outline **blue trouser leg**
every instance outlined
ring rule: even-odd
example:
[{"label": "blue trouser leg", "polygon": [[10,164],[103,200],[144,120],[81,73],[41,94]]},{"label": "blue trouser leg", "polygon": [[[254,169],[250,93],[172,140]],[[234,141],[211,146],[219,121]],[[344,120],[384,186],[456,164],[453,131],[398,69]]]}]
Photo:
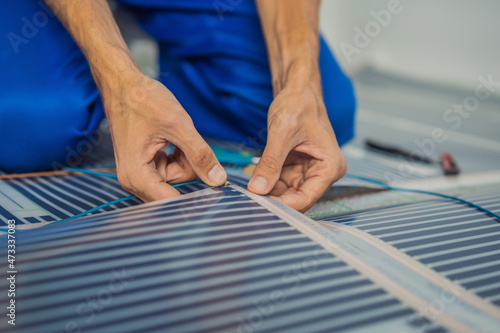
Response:
[{"label": "blue trouser leg", "polygon": [[79,160],[78,154],[87,145],[89,133],[98,126],[104,115],[98,91],[93,81],[88,64],[77,46],[58,20],[43,1],[29,0],[10,1],[0,13],[0,111],[0,170],[11,172],[27,172],[53,169],[67,163],[72,164]]}]

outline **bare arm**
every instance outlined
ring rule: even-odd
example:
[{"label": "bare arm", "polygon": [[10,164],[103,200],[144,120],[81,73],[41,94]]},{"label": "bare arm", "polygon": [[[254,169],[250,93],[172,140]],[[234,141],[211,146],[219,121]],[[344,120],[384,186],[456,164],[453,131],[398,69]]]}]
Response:
[{"label": "bare arm", "polygon": [[[63,1],[65,0],[46,0],[46,2],[51,8],[77,43],[87,59],[91,67],[92,73],[100,89],[102,89],[106,92],[116,90],[118,90],[116,86],[126,85],[128,81],[141,74],[139,69],[128,48],[124,41],[106,0],[95,0],[91,1],[81,0]],[[121,75],[127,75],[117,80],[116,77]],[[112,77],[116,80],[107,79]]]},{"label": "bare arm", "polygon": [[[168,184],[193,180],[198,176],[206,183],[213,186],[222,185],[225,181],[226,175],[209,146],[197,132],[189,116],[169,90],[160,83],[142,74],[127,47],[116,24],[106,0],[45,0],[78,44],[88,61],[95,81],[100,91],[106,114],[111,128],[119,181],[125,189],[135,194],[145,201],[151,201],[179,195],[179,192]],[[176,144],[176,153],[168,156],[161,149],[169,143]]]},{"label": "bare arm", "polygon": [[318,66],[319,52],[319,12],[320,0],[257,0],[257,4],[260,18],[268,51],[268,55],[273,82],[275,96],[287,85],[300,85],[306,82],[321,86]]},{"label": "bare arm", "polygon": [[268,111],[268,140],[265,150],[249,184],[249,190],[259,194],[269,194],[275,196],[287,204],[301,211],[306,211],[324,194],[333,183],[344,175],[346,171],[345,159],[339,147],[324,105],[323,99],[319,66],[319,34],[318,30],[319,0],[257,0],[257,5],[267,47],[275,98]]}]

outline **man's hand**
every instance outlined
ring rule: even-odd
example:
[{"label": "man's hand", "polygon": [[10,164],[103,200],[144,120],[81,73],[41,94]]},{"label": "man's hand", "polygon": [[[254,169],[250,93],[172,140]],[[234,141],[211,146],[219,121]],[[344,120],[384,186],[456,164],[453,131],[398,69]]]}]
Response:
[{"label": "man's hand", "polygon": [[[147,77],[140,72],[122,37],[106,0],[79,1],[53,0],[45,0],[68,30],[87,58],[100,93],[111,129],[120,184],[126,189],[147,202],[175,196],[180,193],[167,183],[176,183],[193,180],[198,176],[206,183],[213,186],[223,185],[226,179],[226,175],[211,149],[195,129],[191,119],[170,91],[158,82]],[[174,154],[167,156],[161,149],[171,142],[177,147]]]},{"label": "man's hand", "polygon": [[[104,98],[106,112],[110,125],[116,157],[118,177],[120,184],[128,191],[138,196],[144,201],[152,201],[179,195],[178,191],[167,183],[178,183],[193,180],[198,176],[207,184],[213,186],[223,185],[226,180],[226,174],[212,150],[196,130],[189,116],[170,91],[157,81],[137,73],[134,79],[122,89],[108,91]],[[162,149],[169,143],[173,143],[176,147],[175,154],[167,155]]]},{"label": "man's hand", "polygon": [[266,147],[259,163],[256,168],[248,187],[250,191],[262,195],[269,194],[276,197],[286,204],[300,211],[305,212],[323,195],[334,182],[345,175],[347,169],[345,159],[338,145],[324,106],[322,96],[309,86],[298,88],[285,88],[276,97],[270,107],[268,115],[268,139]]},{"label": "man's hand", "polygon": [[275,98],[268,112],[268,141],[262,157],[256,168],[249,184],[249,190],[259,194],[268,194],[276,196],[285,203],[300,211],[306,211],[323,195],[332,184],[346,173],[346,163],[339,147],[324,105],[319,67],[319,38],[318,17],[320,0],[257,0],[258,11],[266,42]]}]

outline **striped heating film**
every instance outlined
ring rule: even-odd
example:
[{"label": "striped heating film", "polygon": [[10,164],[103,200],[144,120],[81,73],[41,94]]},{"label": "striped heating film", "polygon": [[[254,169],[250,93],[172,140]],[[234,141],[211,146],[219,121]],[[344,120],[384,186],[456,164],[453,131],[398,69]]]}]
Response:
[{"label": "striped heating film", "polygon": [[[376,285],[369,279],[292,227],[279,216],[246,195],[246,191],[231,187],[208,189],[170,200],[138,206],[17,233],[17,308],[18,318],[14,332],[64,332],[67,327],[84,332],[333,332],[351,331],[382,332],[420,332],[435,333],[447,331],[424,318],[415,319],[415,311]],[[6,332],[5,322],[0,321],[0,331]],[[0,304],[4,304],[6,295],[1,293]],[[8,288],[2,278],[0,288]],[[7,270],[3,261],[0,266],[3,271]]]},{"label": "striped heating film", "polygon": [[[321,219],[347,224],[373,235],[402,251],[453,281],[454,281],[500,308],[500,221],[476,209],[460,203],[438,199],[392,207],[376,209],[363,212],[343,214],[339,216],[321,217]],[[496,213],[500,213],[500,192],[494,191],[475,194],[464,195],[463,198],[482,206]]]},{"label": "striped heating film", "polygon": [[[0,225],[6,225],[8,220],[14,219],[18,225],[45,222],[50,222],[70,217],[111,201],[131,195],[123,190],[116,179],[91,175],[66,175],[58,176],[9,179],[0,180]],[[93,213],[95,214],[136,205],[142,202],[138,199],[132,199],[111,205]],[[204,183],[185,185],[177,189],[183,194],[207,188]],[[246,186],[247,179],[237,176],[229,176],[229,181],[234,184]]]}]

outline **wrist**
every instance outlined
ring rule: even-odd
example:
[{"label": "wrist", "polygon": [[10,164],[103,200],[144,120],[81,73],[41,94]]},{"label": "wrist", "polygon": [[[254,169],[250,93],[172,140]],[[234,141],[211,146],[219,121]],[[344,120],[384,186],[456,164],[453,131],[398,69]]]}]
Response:
[{"label": "wrist", "polygon": [[281,62],[272,73],[273,83],[273,89],[275,97],[280,91],[286,88],[288,90],[300,90],[307,87],[311,87],[321,93],[321,80],[318,57],[316,53],[305,48],[294,54],[290,54],[286,57],[284,57],[279,61]]},{"label": "wrist", "polygon": [[291,63],[285,71],[283,77],[273,82],[274,88],[274,96],[285,90],[289,93],[294,94],[300,94],[306,90],[310,90],[315,94],[322,95],[322,87],[319,66],[315,63],[305,63],[302,61]]},{"label": "wrist", "polygon": [[94,79],[103,98],[123,95],[127,88],[136,85],[138,81],[143,79],[144,75],[140,70],[133,57],[127,49],[114,48],[110,50],[106,50],[106,53],[101,56],[98,54],[94,54],[90,57],[88,57],[90,66]]}]

